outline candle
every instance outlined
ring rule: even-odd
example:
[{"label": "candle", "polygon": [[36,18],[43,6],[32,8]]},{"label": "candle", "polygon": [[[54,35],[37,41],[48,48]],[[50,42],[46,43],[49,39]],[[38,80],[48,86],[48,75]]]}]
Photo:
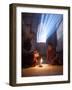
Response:
[{"label": "candle", "polygon": [[41,57],[39,65],[39,67],[42,67],[42,63],[43,61],[42,57]]}]

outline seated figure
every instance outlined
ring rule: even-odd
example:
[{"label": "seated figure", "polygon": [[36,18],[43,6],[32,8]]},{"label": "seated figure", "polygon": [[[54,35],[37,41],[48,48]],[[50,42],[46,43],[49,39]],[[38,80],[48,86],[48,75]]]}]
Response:
[{"label": "seated figure", "polygon": [[34,66],[40,64],[41,57],[40,53],[36,50],[34,50],[34,63],[35,61]]},{"label": "seated figure", "polygon": [[47,62],[48,64],[52,64],[56,65],[59,64],[57,55],[56,54],[56,50],[53,45],[52,43],[48,43],[47,54]]}]

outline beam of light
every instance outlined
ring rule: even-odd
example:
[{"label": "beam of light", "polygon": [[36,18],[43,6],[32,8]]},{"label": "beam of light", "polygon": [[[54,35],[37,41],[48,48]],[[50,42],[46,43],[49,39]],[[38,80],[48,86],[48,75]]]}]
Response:
[{"label": "beam of light", "polygon": [[63,15],[59,14],[42,14],[41,17],[41,21],[39,25],[38,24],[37,37],[37,41],[38,43],[43,42],[45,43],[48,38],[56,31],[60,24],[63,20]]}]

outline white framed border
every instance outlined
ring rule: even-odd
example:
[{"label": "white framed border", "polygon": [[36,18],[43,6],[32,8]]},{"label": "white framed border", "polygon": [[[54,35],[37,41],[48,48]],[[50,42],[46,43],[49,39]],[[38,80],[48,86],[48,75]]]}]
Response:
[{"label": "white framed border", "polygon": [[[17,84],[22,83],[31,83],[46,82],[50,82],[63,81],[67,81],[68,79],[68,10],[64,9],[54,9],[50,8],[52,9],[48,8],[38,8],[32,7],[34,8],[30,7],[16,7],[16,32],[17,30],[16,36],[16,40],[17,38],[16,43],[16,82]],[[46,13],[59,14],[63,14],[63,75],[49,76],[45,76],[41,77],[43,76],[39,77],[21,77],[21,13],[23,12],[28,13],[26,12],[31,13]]]}]

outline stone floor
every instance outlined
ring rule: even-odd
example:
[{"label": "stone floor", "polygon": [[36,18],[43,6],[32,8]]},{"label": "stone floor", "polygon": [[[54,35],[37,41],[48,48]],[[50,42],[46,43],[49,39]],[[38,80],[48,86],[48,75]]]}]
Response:
[{"label": "stone floor", "polygon": [[26,68],[22,69],[22,77],[26,77],[35,76],[48,76],[51,75],[49,76],[54,75],[62,75],[63,73],[63,66],[61,65],[54,65],[46,64],[42,64],[42,66],[36,65],[38,66]]}]

